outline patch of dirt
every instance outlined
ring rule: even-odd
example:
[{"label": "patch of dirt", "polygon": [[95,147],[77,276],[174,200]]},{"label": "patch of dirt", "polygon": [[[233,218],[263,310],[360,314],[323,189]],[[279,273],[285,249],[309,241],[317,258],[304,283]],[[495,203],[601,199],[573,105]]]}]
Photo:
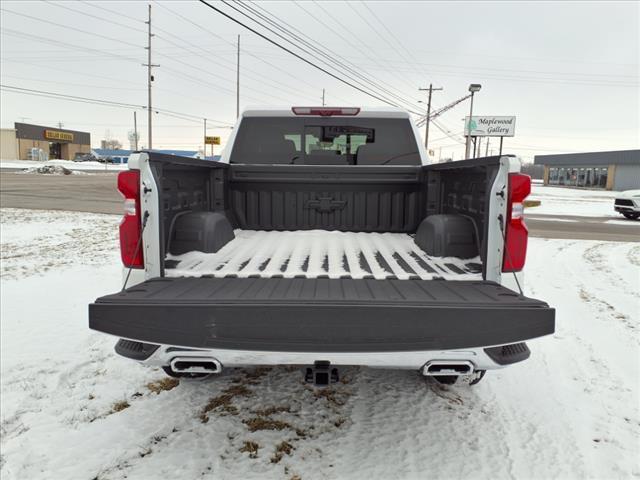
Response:
[{"label": "patch of dirt", "polygon": [[244,452],[249,453],[249,458],[257,458],[260,445],[257,443],[253,441],[244,441],[243,446],[238,450],[241,452],[246,453]]},{"label": "patch of dirt", "polygon": [[245,397],[251,395],[253,392],[243,385],[233,385],[225,390],[218,396],[211,399],[204,408],[200,416],[201,423],[207,423],[209,419],[209,413],[212,412],[225,413],[231,415],[238,415],[238,408],[231,404],[235,397]]},{"label": "patch of dirt", "polygon": [[282,421],[258,416],[243,420],[243,422],[247,427],[250,432],[254,432],[262,430],[275,430],[280,431],[284,429],[294,429],[289,423]]},{"label": "patch of dirt", "polygon": [[246,383],[251,385],[255,385],[259,383],[258,380],[268,374],[272,369],[272,367],[259,367],[249,370],[245,370],[243,371],[245,378]]},{"label": "patch of dirt", "polygon": [[272,406],[261,409],[254,410],[253,413],[259,416],[270,416],[277,413],[291,413],[291,408],[287,405],[283,405],[281,406]]},{"label": "patch of dirt", "polygon": [[153,382],[147,383],[147,388],[152,392],[158,394],[163,391],[168,391],[178,386],[179,382],[179,379],[170,377],[167,377],[160,380]]},{"label": "patch of dirt", "polygon": [[331,405],[340,407],[345,405],[347,400],[350,395],[351,394],[343,390],[339,391],[333,388],[323,388],[315,391],[314,394],[317,399],[325,399],[327,403]]},{"label": "patch of dirt", "polygon": [[125,400],[117,402],[112,406],[112,408],[111,413],[116,413],[126,409],[130,407],[130,404]]},{"label": "patch of dirt", "polygon": [[271,459],[271,463],[279,463],[285,454],[290,456],[294,449],[296,448],[287,441],[283,441],[276,446],[275,452]]}]

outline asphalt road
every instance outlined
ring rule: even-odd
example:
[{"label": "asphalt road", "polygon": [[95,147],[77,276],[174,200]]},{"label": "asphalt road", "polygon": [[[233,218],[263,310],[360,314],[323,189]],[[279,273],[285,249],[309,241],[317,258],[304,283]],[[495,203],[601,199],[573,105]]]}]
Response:
[{"label": "asphalt road", "polygon": [[[78,211],[115,214],[122,214],[122,197],[116,189],[117,173],[93,173],[89,175],[47,175],[25,174],[0,171],[0,207]],[[640,221],[626,220],[621,216],[617,217],[617,223],[606,223],[616,217],[592,217],[537,215],[532,211],[527,213],[527,224],[532,237],[615,241],[640,242]]]}]

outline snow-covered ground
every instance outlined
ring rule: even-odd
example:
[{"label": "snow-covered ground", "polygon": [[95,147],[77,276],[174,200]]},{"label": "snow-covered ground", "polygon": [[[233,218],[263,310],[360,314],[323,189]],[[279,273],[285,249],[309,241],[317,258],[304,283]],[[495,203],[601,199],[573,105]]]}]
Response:
[{"label": "snow-covered ground", "polygon": [[125,170],[128,168],[127,164],[106,164],[95,161],[77,162],[66,160],[33,161],[29,160],[2,160],[0,163],[0,169],[25,169],[44,166],[46,165],[61,166],[70,170],[75,171],[95,170],[102,171],[116,171]]},{"label": "snow-covered ground", "polygon": [[303,384],[301,372],[286,368],[233,370],[207,382],[160,383],[165,377],[162,371],[144,368],[113,354],[114,340],[87,329],[87,304],[99,296],[120,289],[121,278],[116,241],[117,216],[2,209],[1,230],[1,441],[0,476],[4,479],[74,479],[231,478],[290,479],[359,478],[621,478],[640,477],[640,335],[640,244],[587,241],[531,239],[526,273],[528,294],[545,300],[557,308],[557,334],[531,342],[532,357],[524,363],[490,373],[476,387],[442,386],[425,381],[414,372],[352,368],[344,371],[342,382],[328,390],[315,390]]},{"label": "snow-covered ground", "polygon": [[562,187],[545,186],[533,183],[532,192],[527,200],[541,200],[541,206],[527,208],[526,213],[532,215],[565,215],[576,216],[609,217],[623,219],[622,215],[614,211],[614,199],[619,192],[600,190],[592,190]]}]

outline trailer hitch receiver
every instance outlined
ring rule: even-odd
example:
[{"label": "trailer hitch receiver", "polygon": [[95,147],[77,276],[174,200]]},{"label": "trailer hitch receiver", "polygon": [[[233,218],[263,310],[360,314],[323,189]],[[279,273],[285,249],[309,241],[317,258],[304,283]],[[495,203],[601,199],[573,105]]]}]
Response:
[{"label": "trailer hitch receiver", "polygon": [[307,367],[305,371],[305,380],[307,383],[311,383],[315,386],[320,387],[325,387],[333,383],[337,383],[339,380],[338,368],[332,368],[329,361],[315,361],[313,366]]}]

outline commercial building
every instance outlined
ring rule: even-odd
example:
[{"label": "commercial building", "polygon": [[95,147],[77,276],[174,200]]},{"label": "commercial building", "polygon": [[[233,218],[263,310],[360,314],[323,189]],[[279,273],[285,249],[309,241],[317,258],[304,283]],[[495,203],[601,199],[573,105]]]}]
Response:
[{"label": "commercial building", "polygon": [[41,151],[44,152],[44,157],[51,159],[60,159],[73,160],[77,153],[89,153],[91,149],[90,146],[90,133],[65,129],[15,122],[15,135],[17,146],[18,158],[22,160],[36,160],[41,158],[37,152]]},{"label": "commercial building", "polygon": [[15,160],[18,158],[18,154],[16,138],[16,130],[12,128],[4,128],[0,130],[0,159],[5,160]]},{"label": "commercial building", "polygon": [[619,151],[593,152],[569,154],[539,155],[535,156],[534,164],[544,165],[544,184],[603,189],[620,191],[634,189],[640,189],[640,150],[623,150]]}]

